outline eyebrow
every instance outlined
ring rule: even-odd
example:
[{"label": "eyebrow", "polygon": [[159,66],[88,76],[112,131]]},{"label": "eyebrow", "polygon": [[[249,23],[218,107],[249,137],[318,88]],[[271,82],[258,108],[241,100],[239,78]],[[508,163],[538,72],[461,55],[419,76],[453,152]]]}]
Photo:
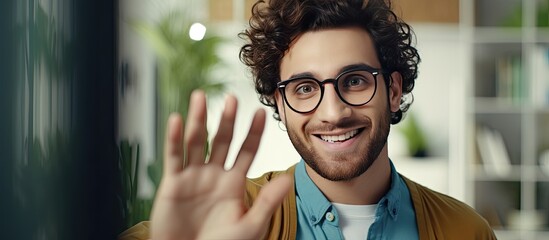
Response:
[{"label": "eyebrow", "polygon": [[[371,70],[379,70],[379,69],[363,63],[360,63],[356,64],[352,64],[341,67],[336,76],[342,73],[342,72],[355,70],[356,69],[363,69],[365,68]],[[315,78],[313,73],[311,72],[301,72],[303,73],[299,73],[291,75],[288,79],[305,78]]]}]

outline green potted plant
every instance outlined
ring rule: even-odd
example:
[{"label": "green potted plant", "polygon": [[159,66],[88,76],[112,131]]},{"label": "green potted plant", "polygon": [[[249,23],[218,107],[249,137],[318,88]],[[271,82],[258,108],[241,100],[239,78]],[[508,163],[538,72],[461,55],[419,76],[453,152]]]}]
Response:
[{"label": "green potted plant", "polygon": [[[212,69],[220,65],[221,61],[217,54],[217,47],[223,42],[222,38],[207,33],[201,40],[194,40],[189,37],[189,33],[193,21],[182,12],[170,12],[155,23],[139,21],[132,22],[131,27],[143,37],[155,53],[157,74],[156,79],[157,93],[157,102],[156,149],[157,155],[155,161],[148,166],[147,172],[156,190],[160,182],[162,171],[162,154],[164,134],[167,119],[170,113],[177,112],[186,117],[188,111],[190,94],[196,89],[203,89],[209,96],[220,94],[224,89],[224,83],[214,80],[211,76]],[[125,217],[131,219],[126,223],[130,226],[140,221],[148,219],[152,205],[152,199],[140,199],[134,195],[137,188],[137,178],[123,180],[128,189],[127,193],[132,193],[125,198],[134,203],[129,205],[134,211],[127,210],[129,214],[133,214],[134,216],[126,215]],[[127,142],[122,142],[119,149],[125,153],[122,162],[126,162],[125,166],[134,169],[138,163],[127,163],[137,161],[127,150],[129,146]],[[124,177],[135,176],[129,168]]]}]

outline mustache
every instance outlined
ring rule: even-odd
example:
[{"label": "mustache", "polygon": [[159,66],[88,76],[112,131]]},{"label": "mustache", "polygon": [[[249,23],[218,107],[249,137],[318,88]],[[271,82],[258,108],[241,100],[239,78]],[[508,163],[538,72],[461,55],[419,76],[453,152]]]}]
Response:
[{"label": "mustache", "polygon": [[324,132],[331,131],[338,129],[342,129],[353,128],[359,126],[362,128],[371,128],[372,124],[372,120],[369,118],[360,119],[352,118],[346,118],[334,123],[328,123],[316,124],[308,125],[305,127],[305,131],[307,132],[322,131]]}]

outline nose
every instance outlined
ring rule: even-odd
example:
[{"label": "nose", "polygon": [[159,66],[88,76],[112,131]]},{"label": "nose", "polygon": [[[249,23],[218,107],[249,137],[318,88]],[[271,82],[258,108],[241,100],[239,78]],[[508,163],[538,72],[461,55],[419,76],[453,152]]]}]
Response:
[{"label": "nose", "polygon": [[324,94],[321,102],[315,112],[315,114],[319,120],[323,122],[335,124],[345,118],[350,117],[351,113],[351,106],[348,105],[340,99],[333,84],[325,84],[324,87]]}]

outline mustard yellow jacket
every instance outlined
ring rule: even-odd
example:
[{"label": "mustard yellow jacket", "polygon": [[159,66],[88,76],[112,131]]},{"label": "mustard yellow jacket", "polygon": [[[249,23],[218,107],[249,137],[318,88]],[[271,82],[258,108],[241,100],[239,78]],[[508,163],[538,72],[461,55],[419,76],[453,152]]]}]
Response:
[{"label": "mustard yellow jacket", "polygon": [[[493,231],[485,220],[473,209],[467,205],[453,198],[429,189],[402,176],[409,189],[413,203],[418,227],[419,239],[423,240],[448,239],[464,239],[473,240],[496,239]],[[292,189],[281,205],[276,211],[271,219],[268,231],[264,239],[275,240],[281,239],[290,240],[295,239],[297,228],[297,219],[295,189]],[[255,179],[250,179],[247,181],[245,201],[247,206],[250,207],[264,185],[277,176],[286,173],[294,175],[295,165],[286,171],[272,172],[267,173],[260,177]],[[122,233],[119,237],[120,240],[144,240],[149,239],[149,229],[150,223],[147,221],[135,225]]]}]

